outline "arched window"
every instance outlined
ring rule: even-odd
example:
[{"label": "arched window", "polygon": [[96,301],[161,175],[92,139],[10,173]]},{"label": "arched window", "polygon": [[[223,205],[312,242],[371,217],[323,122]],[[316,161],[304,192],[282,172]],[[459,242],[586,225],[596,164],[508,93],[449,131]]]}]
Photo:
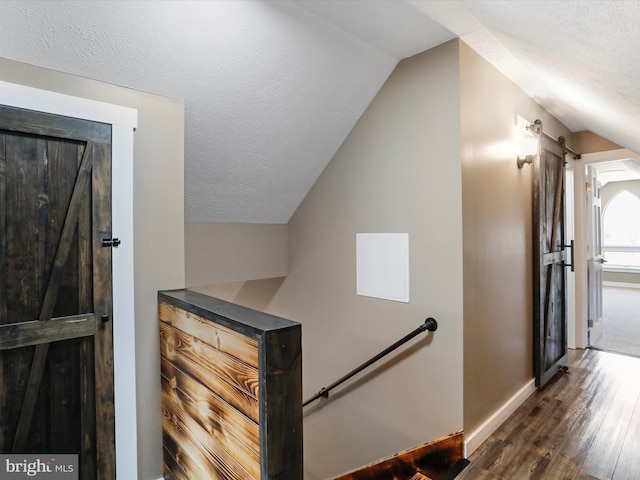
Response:
[{"label": "arched window", "polygon": [[640,199],[628,191],[624,190],[619,193],[608,203],[603,214],[603,248],[608,268],[640,268]]}]

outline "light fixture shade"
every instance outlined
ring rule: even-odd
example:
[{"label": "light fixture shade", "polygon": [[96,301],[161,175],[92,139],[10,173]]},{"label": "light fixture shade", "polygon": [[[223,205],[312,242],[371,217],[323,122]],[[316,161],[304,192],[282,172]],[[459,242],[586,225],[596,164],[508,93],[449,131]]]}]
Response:
[{"label": "light fixture shade", "polygon": [[527,164],[532,164],[535,156],[539,153],[540,145],[541,122],[537,120],[532,124],[519,115],[516,115],[516,120],[515,124],[516,130],[516,134],[518,138],[517,166],[521,169]]},{"label": "light fixture shade", "polygon": [[531,136],[527,136],[520,139],[519,144],[519,156],[528,156],[537,154],[538,150],[538,139]]}]

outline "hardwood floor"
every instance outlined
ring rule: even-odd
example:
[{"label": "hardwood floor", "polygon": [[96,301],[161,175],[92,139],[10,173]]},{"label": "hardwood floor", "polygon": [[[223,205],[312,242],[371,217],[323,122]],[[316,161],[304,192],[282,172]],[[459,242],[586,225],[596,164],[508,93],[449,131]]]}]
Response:
[{"label": "hardwood floor", "polygon": [[585,350],[570,350],[567,364],[570,373],[556,375],[545,388],[535,393],[482,445],[469,457],[470,463],[456,480],[509,480],[532,479],[557,480],[640,480],[640,359],[591,349]]}]

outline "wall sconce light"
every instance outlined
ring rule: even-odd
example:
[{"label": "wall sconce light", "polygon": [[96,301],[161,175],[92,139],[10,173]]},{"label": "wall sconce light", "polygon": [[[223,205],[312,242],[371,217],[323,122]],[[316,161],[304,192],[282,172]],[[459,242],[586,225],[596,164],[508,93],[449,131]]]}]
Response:
[{"label": "wall sconce light", "polygon": [[519,149],[517,157],[517,165],[519,169],[523,168],[525,164],[531,164],[535,156],[539,154],[540,148],[540,136],[542,129],[542,123],[540,120],[536,120],[533,124],[524,119],[523,117],[517,116],[516,119],[516,127],[520,136],[519,145]]}]

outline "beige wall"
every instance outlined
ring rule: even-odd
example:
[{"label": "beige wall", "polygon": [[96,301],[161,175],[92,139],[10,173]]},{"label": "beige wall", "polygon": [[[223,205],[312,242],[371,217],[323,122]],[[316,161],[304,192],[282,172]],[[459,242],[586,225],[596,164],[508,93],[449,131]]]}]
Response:
[{"label": "beige wall", "polygon": [[464,251],[464,432],[468,435],[533,378],[532,271],[532,170],[529,165],[520,170],[516,165],[516,147],[515,116],[520,115],[531,122],[541,118],[546,132],[555,136],[564,135],[571,146],[571,134],[528,96],[469,47],[461,41],[462,177]]},{"label": "beige wall", "polygon": [[612,272],[605,271],[603,274],[603,282],[608,283],[615,283],[619,284],[622,283],[636,285],[640,285],[640,274],[635,273],[621,272]]},{"label": "beige wall", "polygon": [[[283,278],[210,287],[209,293],[302,322],[305,398],[387,346],[431,314],[438,319],[441,329],[348,390],[305,411],[305,478],[313,480],[334,475],[464,427],[469,434],[533,379],[532,271],[532,168],[516,168],[516,113],[529,120],[542,119],[545,131],[555,137],[563,135],[573,147],[571,132],[461,41],[453,41],[400,63],[289,223],[289,275]],[[411,302],[406,304],[355,296],[355,234],[361,232],[408,232],[410,236]]]},{"label": "beige wall", "polygon": [[219,223],[185,222],[185,266],[187,287],[203,286],[227,282],[285,276],[287,272],[287,225],[261,224],[241,224]]},{"label": "beige wall", "polygon": [[161,423],[156,290],[184,287],[184,190],[183,186],[184,142],[184,106],[183,102],[32,66],[0,58],[0,80],[70,95],[138,109],[138,127],[134,135],[134,246],[136,337],[136,365],[138,405],[139,461],[140,479],[159,479],[162,475]]},{"label": "beige wall", "polygon": [[[433,336],[424,335],[347,389],[305,409],[305,479],[325,479],[462,428],[462,222],[460,164],[458,42],[450,42],[400,63],[289,222],[289,272],[287,278],[242,283],[209,288],[211,293],[303,323],[304,395],[305,399],[422,324],[427,316],[434,316],[441,326]],[[403,303],[356,296],[355,234],[368,232],[404,232],[410,235],[410,303]]]},{"label": "beige wall", "polygon": [[575,151],[583,154],[621,149],[622,147],[590,131],[581,131],[573,133],[573,147]]},{"label": "beige wall", "polygon": [[602,187],[601,192],[601,203],[603,212],[605,211],[610,201],[619,193],[625,190],[635,195],[640,199],[640,180],[632,180],[630,181],[609,182]]},{"label": "beige wall", "polygon": [[[303,320],[304,388],[306,397],[419,326],[428,315],[436,318],[441,326],[433,337],[422,337],[409,351],[374,371],[378,375],[366,377],[347,393],[305,411],[305,479],[319,479],[360,466],[462,428],[462,222],[459,147],[459,76],[457,42],[451,42],[400,62],[289,223],[289,274],[273,305],[294,319]],[[364,232],[407,232],[410,238],[410,300],[408,304],[356,296],[355,259],[355,236]]]}]

